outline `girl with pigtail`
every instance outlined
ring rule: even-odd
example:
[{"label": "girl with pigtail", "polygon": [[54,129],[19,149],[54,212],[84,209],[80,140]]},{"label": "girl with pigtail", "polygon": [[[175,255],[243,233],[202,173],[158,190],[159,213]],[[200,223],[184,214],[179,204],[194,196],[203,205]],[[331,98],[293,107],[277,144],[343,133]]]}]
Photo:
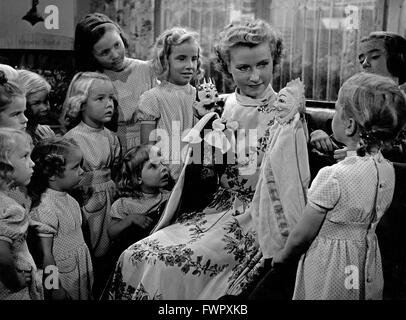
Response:
[{"label": "girl with pigtail", "polygon": [[[386,77],[361,72],[347,80],[340,89],[332,126],[334,138],[348,148],[347,157],[342,161],[332,166],[322,168],[314,180],[308,193],[308,202],[300,220],[288,237],[285,247],[274,256],[272,265],[280,267],[302,254],[297,272],[293,299],[382,299],[383,281],[381,258],[375,230],[379,221],[391,203],[394,194],[395,174],[393,164],[383,157],[381,149],[390,145],[392,141],[397,139],[403,130],[406,122],[406,101],[404,95],[393,81]],[[349,277],[354,271],[359,277],[354,284]]]},{"label": "girl with pigtail", "polygon": [[78,203],[69,193],[78,186],[83,173],[82,165],[83,161],[83,155],[78,145],[72,139],[56,138],[43,139],[35,147],[32,155],[35,166],[33,177],[28,188],[33,200],[33,208],[31,212],[32,225],[39,240],[39,250],[40,262],[44,270],[49,266],[57,266],[59,277],[58,288],[47,288],[44,277],[45,298],[52,300],[62,300],[66,299],[85,300],[92,298],[93,272],[90,251],[85,243],[81,227],[82,223],[81,209]]}]

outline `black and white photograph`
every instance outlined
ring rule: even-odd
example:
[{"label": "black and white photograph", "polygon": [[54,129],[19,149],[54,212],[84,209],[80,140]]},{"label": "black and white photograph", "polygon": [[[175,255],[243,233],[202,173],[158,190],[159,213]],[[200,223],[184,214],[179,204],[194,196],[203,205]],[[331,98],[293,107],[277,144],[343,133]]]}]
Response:
[{"label": "black and white photograph", "polygon": [[62,301],[66,309],[77,300],[85,307],[107,305],[125,300],[126,309],[137,308],[153,319],[209,319],[214,318],[259,319],[253,315],[281,302],[287,309],[294,300],[329,301],[372,300],[393,301],[406,300],[406,0],[0,0],[0,308],[6,300],[43,300],[43,306]]}]

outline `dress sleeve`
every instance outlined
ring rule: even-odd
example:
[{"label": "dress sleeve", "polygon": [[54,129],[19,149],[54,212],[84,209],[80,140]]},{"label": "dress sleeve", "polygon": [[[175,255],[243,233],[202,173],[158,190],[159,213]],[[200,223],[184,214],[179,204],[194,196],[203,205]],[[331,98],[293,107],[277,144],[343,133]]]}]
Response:
[{"label": "dress sleeve", "polygon": [[117,199],[113,204],[111,208],[110,214],[111,218],[115,219],[120,220],[124,219],[127,215],[125,212],[124,200],[121,198],[122,199]]},{"label": "dress sleeve", "polygon": [[148,90],[141,95],[139,103],[139,110],[137,116],[138,120],[142,122],[154,122],[158,119],[160,118],[159,104],[156,95],[155,96],[151,90]]},{"label": "dress sleeve", "polygon": [[38,207],[31,211],[31,224],[34,228],[39,237],[53,237],[57,233],[58,227],[58,219],[55,213],[50,210],[43,208]]},{"label": "dress sleeve", "polygon": [[340,189],[339,182],[336,176],[336,172],[333,167],[323,167],[319,172],[313,181],[309,190],[308,197],[308,204],[317,209],[331,210],[335,206],[340,196]]},{"label": "dress sleeve", "polygon": [[7,242],[12,243],[20,237],[22,233],[26,232],[28,226],[26,214],[25,209],[21,206],[17,204],[12,205],[5,209],[3,208],[0,209],[0,239]]}]

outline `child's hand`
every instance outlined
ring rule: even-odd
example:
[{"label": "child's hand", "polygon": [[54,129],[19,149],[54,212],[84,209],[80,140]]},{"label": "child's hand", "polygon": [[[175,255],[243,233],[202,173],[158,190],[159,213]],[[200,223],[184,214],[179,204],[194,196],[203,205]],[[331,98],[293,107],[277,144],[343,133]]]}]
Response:
[{"label": "child's hand", "polygon": [[55,136],[55,133],[47,126],[38,126],[35,132],[38,136],[42,139],[53,137]]},{"label": "child's hand", "polygon": [[347,155],[347,149],[346,147],[344,148],[335,150],[334,153],[334,159],[338,162],[344,160]]},{"label": "child's hand", "polygon": [[329,135],[322,130],[314,130],[310,135],[310,145],[314,147],[317,150],[324,153],[332,152],[333,150],[337,148],[337,145],[330,139]]},{"label": "child's hand", "polygon": [[130,219],[131,224],[141,227],[141,228],[146,229],[150,227],[153,221],[153,219],[145,215],[139,214],[133,214],[129,216],[129,221]]}]

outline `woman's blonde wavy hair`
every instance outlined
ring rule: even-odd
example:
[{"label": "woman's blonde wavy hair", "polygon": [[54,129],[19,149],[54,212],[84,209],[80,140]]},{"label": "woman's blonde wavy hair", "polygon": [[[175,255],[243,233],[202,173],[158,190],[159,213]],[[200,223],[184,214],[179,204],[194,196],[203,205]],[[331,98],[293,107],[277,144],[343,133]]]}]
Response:
[{"label": "woman's blonde wavy hair", "polygon": [[215,63],[219,71],[231,78],[232,77],[228,69],[230,62],[230,52],[232,48],[239,46],[254,47],[263,43],[268,43],[270,48],[274,67],[279,63],[282,56],[283,48],[283,41],[281,35],[269,24],[262,20],[258,19],[258,20],[238,22],[234,22],[225,27],[225,28],[220,34],[217,42],[214,48],[216,56]]}]

